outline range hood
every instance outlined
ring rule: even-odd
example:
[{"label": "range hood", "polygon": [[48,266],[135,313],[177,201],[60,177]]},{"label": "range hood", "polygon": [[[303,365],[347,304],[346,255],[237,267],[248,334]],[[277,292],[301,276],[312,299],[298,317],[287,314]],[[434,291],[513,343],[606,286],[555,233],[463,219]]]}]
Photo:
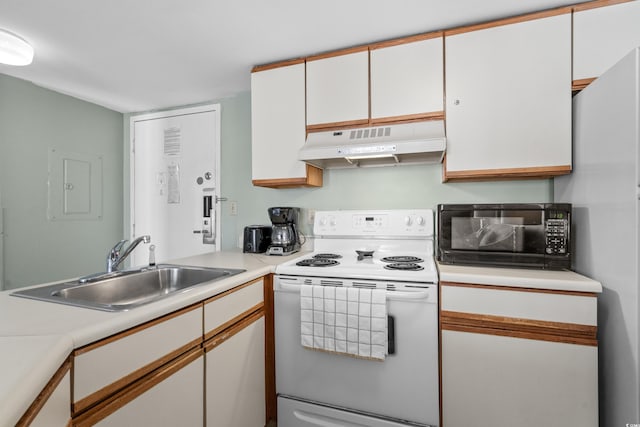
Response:
[{"label": "range hood", "polygon": [[443,120],[437,120],[400,124],[376,126],[372,127],[309,133],[305,144],[299,152],[299,159],[320,168],[338,168],[384,166],[425,163],[438,163],[442,161],[446,146],[444,124]]}]

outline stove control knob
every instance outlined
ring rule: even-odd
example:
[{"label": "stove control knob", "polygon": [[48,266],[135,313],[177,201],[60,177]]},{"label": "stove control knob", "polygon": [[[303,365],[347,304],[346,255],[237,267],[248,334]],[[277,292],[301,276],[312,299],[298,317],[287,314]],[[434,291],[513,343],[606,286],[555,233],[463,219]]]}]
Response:
[{"label": "stove control knob", "polygon": [[327,221],[326,217],[321,217],[319,221],[319,222],[321,226],[325,226],[327,225]]},{"label": "stove control knob", "polygon": [[416,219],[416,223],[420,226],[421,226],[425,225],[425,221],[424,217],[420,216],[419,215]]},{"label": "stove control knob", "polygon": [[336,224],[336,219],[334,217],[330,217],[330,218],[329,222],[330,226],[335,226]]},{"label": "stove control knob", "polygon": [[406,226],[410,226],[412,223],[412,218],[410,216],[406,216],[404,219],[405,224]]}]

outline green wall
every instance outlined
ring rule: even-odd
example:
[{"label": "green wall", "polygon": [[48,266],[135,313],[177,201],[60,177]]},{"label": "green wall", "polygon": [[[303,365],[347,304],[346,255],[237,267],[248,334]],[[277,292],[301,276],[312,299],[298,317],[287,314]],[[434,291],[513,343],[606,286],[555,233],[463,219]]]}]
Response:
[{"label": "green wall", "polygon": [[222,249],[236,248],[244,226],[252,224],[269,224],[267,208],[271,206],[295,206],[303,208],[301,229],[308,234],[312,229],[306,222],[306,209],[322,210],[333,209],[382,209],[405,208],[434,208],[439,203],[504,202],[547,202],[553,199],[553,180],[534,180],[470,183],[441,183],[442,168],[441,164],[354,169],[336,169],[324,171],[324,186],[320,188],[292,189],[270,189],[255,187],[251,185],[251,120],[250,93],[242,93],[235,97],[216,101],[221,104],[221,141],[221,184],[222,196],[238,203],[238,216],[230,216],[229,202],[223,202],[222,229]]},{"label": "green wall", "polygon": [[[123,176],[122,131],[123,115],[117,112],[39,87],[29,82],[0,74],[0,200],[4,210],[4,285],[6,289],[68,278],[103,270],[107,251],[123,235],[122,218],[122,194]],[[48,194],[48,153],[51,148],[67,153],[76,153],[102,156],[103,164],[102,219],[96,220],[48,221],[47,216]]]}]

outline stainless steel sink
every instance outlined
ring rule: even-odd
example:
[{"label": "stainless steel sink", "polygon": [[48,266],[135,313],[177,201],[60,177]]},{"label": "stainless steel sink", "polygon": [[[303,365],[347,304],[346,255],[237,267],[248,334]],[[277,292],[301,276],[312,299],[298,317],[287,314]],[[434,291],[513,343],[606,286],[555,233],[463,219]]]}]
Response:
[{"label": "stainless steel sink", "polygon": [[200,284],[207,283],[229,277],[245,271],[240,269],[207,268],[161,264],[155,267],[123,271],[94,276],[87,279],[73,281],[13,292],[11,295],[40,300],[107,311],[124,311],[183,292]]}]

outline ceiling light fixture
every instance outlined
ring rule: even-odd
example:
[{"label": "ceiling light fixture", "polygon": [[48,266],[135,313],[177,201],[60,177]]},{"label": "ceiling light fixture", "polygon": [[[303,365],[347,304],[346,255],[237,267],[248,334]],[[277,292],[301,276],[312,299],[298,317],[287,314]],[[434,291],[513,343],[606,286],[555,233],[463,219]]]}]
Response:
[{"label": "ceiling light fixture", "polygon": [[10,65],[22,66],[31,64],[34,54],[34,49],[29,43],[20,37],[8,31],[0,29],[0,63]]}]

